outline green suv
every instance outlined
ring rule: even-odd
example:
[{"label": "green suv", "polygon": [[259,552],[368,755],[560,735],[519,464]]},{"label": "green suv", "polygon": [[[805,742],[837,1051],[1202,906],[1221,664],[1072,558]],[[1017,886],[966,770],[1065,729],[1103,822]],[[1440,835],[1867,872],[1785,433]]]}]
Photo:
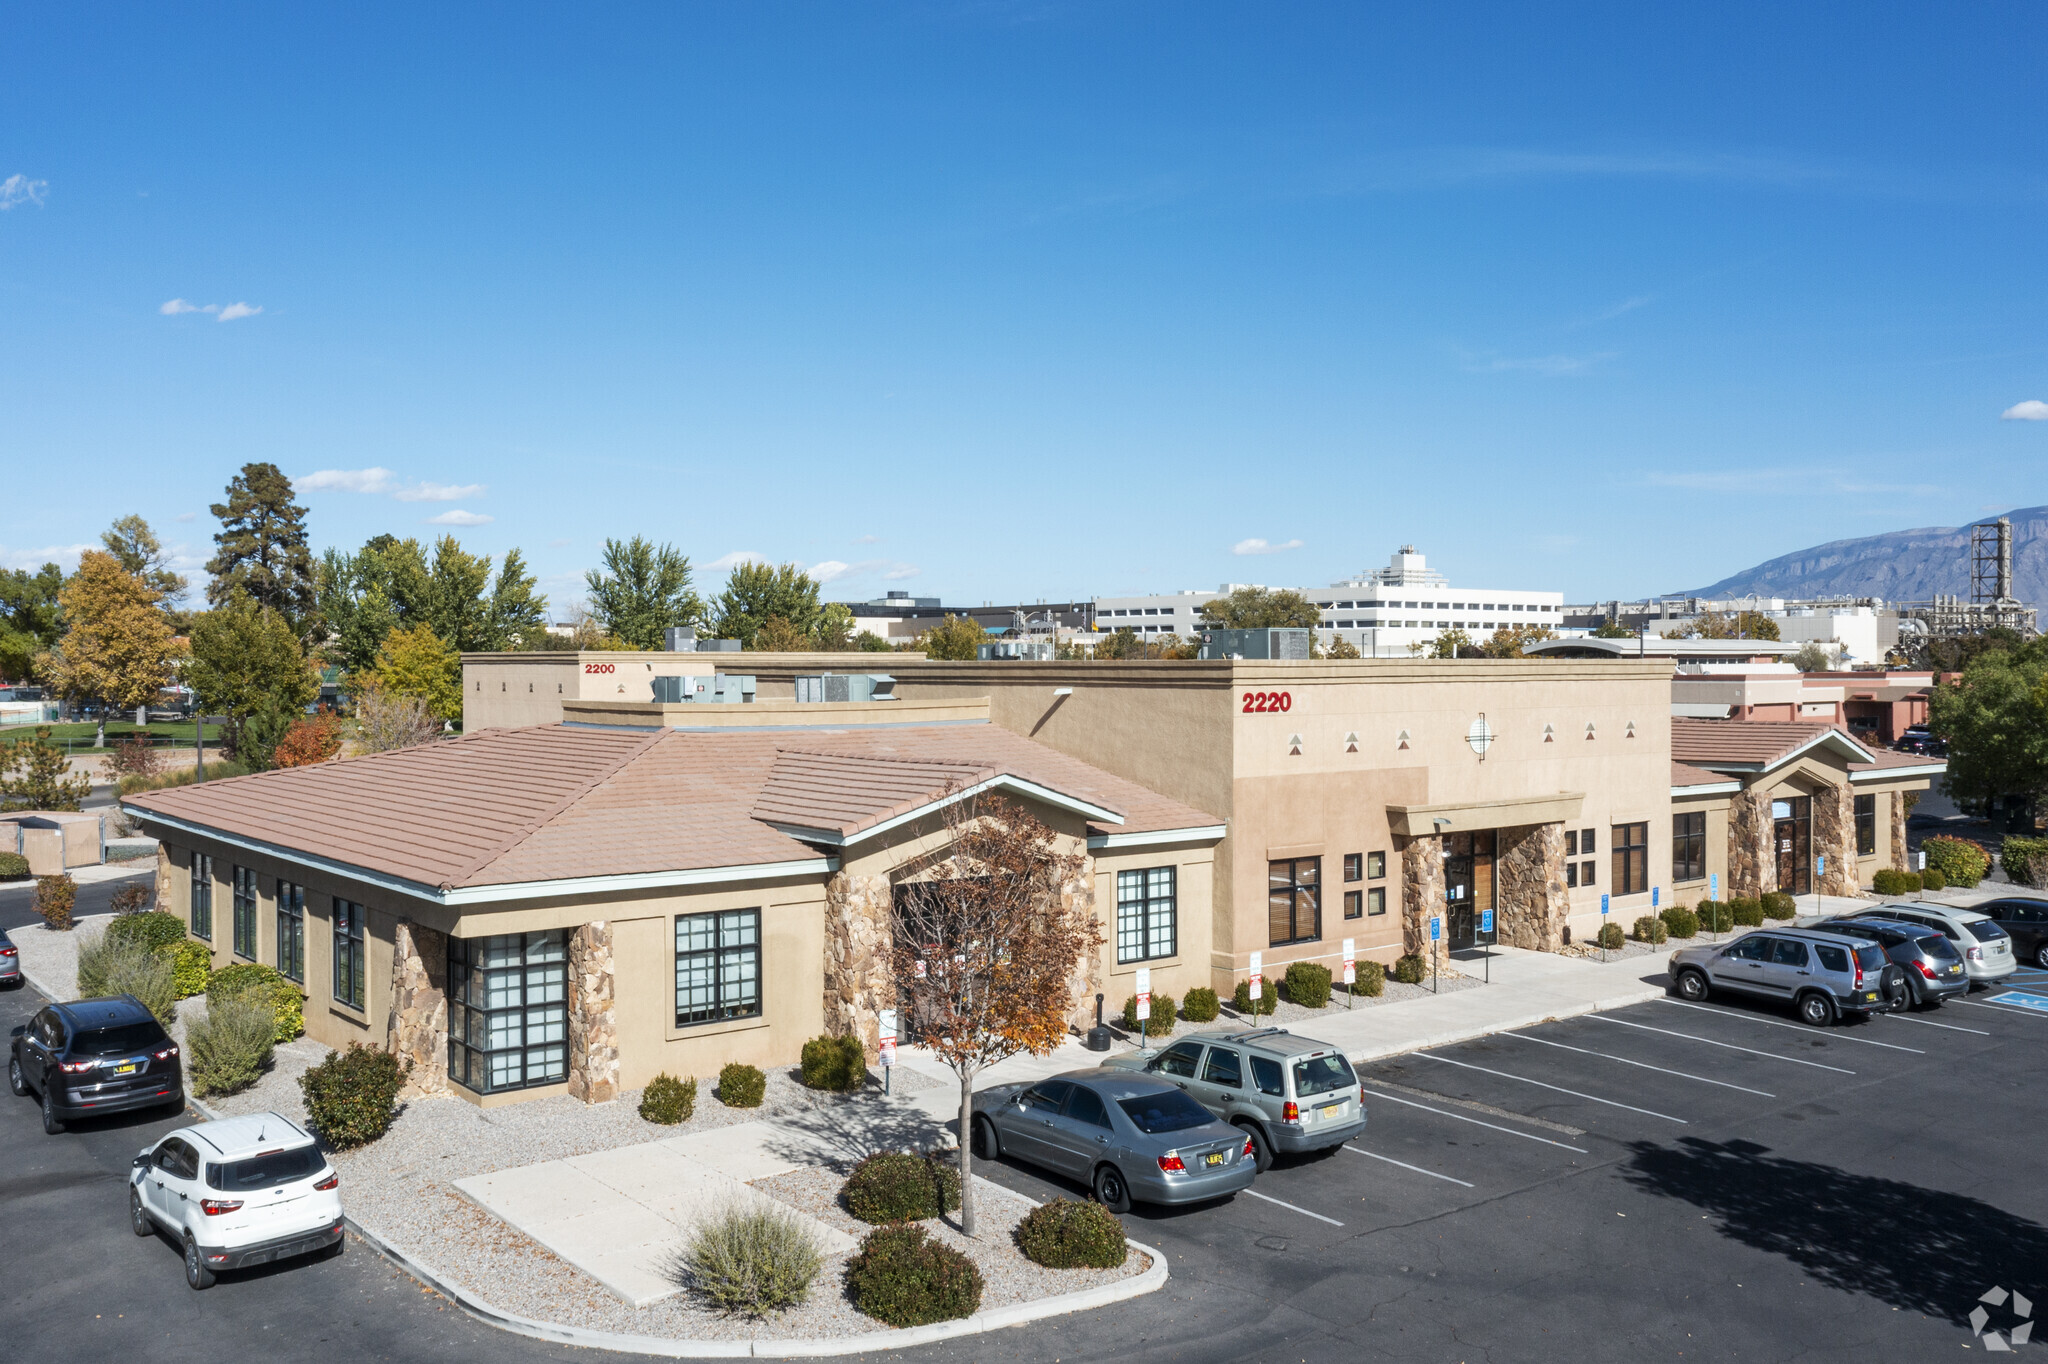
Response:
[{"label": "green suv", "polygon": [[1253,1142],[1259,1171],[1267,1170],[1275,1155],[1331,1149],[1359,1135],[1367,1125],[1361,1085],[1344,1055],[1335,1047],[1272,1027],[1241,1031],[1210,1031],[1190,1034],[1158,1052],[1129,1052],[1105,1062],[1104,1066],[1136,1070],[1174,1083],[1214,1114],[1247,1132]]}]

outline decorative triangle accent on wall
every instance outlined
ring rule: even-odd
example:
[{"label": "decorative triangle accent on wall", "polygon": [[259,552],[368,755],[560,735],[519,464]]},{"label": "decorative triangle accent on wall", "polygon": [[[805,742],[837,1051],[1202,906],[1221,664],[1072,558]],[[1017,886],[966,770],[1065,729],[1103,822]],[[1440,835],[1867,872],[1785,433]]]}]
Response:
[{"label": "decorative triangle accent on wall", "polygon": [[1553,725],[1546,723],[1543,729],[1543,743],[1553,743],[1555,738]]},{"label": "decorative triangle accent on wall", "polygon": [[1359,741],[1356,732],[1347,732],[1344,740],[1347,753],[1357,753],[1359,749]]},{"label": "decorative triangle accent on wall", "polygon": [[1290,756],[1300,756],[1302,752],[1302,735],[1294,734],[1289,736]]},{"label": "decorative triangle accent on wall", "polygon": [[1632,740],[1635,736],[1635,727],[1632,721],[1628,721],[1624,738]]},{"label": "decorative triangle accent on wall", "polygon": [[1594,722],[1588,721],[1586,725],[1585,734],[1585,738],[1590,741],[1596,738]]},{"label": "decorative triangle accent on wall", "polygon": [[1410,748],[1410,731],[1404,728],[1399,731],[1397,737],[1397,750],[1406,750]]}]

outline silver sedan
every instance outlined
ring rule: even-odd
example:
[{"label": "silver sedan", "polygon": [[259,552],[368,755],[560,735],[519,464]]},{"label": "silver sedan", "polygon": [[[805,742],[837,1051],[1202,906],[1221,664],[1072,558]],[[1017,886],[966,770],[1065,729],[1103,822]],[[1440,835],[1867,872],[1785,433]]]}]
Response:
[{"label": "silver sedan", "polygon": [[1246,1134],[1219,1120],[1175,1085],[1127,1070],[1097,1069],[1070,1072],[1027,1084],[996,1086],[978,1095],[974,1129],[975,1154],[984,1160],[1006,1155],[1050,1169],[1088,1185],[1097,1200],[1113,1212],[1127,1212],[1134,1201],[1172,1206],[1230,1196],[1250,1185],[1258,1172],[1252,1145]]}]

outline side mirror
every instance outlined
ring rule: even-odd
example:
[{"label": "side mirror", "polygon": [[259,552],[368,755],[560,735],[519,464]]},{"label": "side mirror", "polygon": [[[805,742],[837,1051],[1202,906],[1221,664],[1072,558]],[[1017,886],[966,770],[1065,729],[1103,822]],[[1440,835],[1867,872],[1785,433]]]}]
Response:
[{"label": "side mirror", "polygon": [[131,1168],[141,1169],[147,1167],[151,1162],[151,1154],[146,1151],[134,1157],[131,1162]]},{"label": "side mirror", "polygon": [[26,1032],[26,1025],[19,1025],[12,1028],[9,1036],[16,1039],[24,1036]]}]

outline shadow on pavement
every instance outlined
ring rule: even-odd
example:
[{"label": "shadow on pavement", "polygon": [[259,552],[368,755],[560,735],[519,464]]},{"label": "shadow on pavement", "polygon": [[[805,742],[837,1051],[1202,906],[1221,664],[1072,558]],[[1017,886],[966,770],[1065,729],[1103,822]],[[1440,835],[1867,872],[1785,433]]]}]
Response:
[{"label": "shadow on pavement", "polygon": [[1674,1148],[1639,1142],[1622,1176],[1642,1190],[1691,1204],[1719,1218],[1723,1234],[1755,1248],[1786,1257],[1821,1282],[1964,1327],[1981,1294],[1993,1287],[2036,1289],[2048,1259],[2048,1229],[1973,1198],[1772,1155],[1766,1147],[1739,1140],[1722,1143],[1684,1137]]},{"label": "shadow on pavement", "polygon": [[922,1151],[940,1144],[939,1138],[945,1130],[920,1111],[898,1106],[826,1101],[802,1113],[781,1115],[772,1121],[777,1131],[763,1140],[764,1151],[795,1164],[823,1163],[843,1174],[866,1155],[882,1151]]}]

